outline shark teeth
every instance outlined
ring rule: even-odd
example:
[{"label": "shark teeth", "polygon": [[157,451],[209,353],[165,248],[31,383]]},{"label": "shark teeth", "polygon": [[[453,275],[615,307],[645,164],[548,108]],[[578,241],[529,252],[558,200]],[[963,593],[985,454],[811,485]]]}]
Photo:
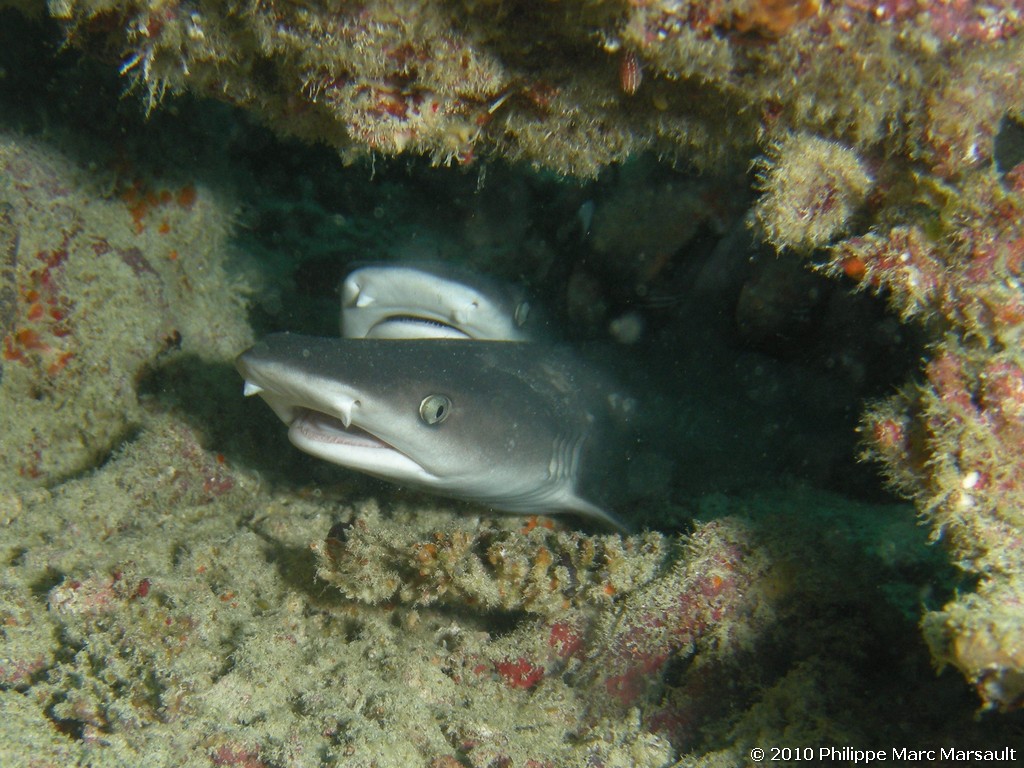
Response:
[{"label": "shark teeth", "polygon": [[342,423],[346,429],[352,426],[352,417],[353,409],[359,405],[359,400],[346,399],[339,402],[335,405],[338,415],[337,417]]},{"label": "shark teeth", "polygon": [[362,308],[376,303],[376,299],[365,291],[362,285],[355,280],[347,279],[342,286],[342,303],[343,307],[349,307]]}]

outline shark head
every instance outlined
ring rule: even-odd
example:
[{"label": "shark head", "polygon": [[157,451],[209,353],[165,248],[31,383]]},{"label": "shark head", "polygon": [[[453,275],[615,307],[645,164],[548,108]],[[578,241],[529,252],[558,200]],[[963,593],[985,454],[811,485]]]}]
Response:
[{"label": "shark head", "polygon": [[416,338],[439,338],[526,341],[529,335],[525,327],[530,314],[530,308],[521,291],[515,287],[447,265],[435,264],[383,264],[363,267],[350,273],[342,283],[342,335],[351,338],[407,339]]},{"label": "shark head", "polygon": [[395,340],[320,338],[275,333],[240,355],[235,364],[245,380],[245,394],[261,396],[288,427],[291,443],[319,458],[394,482],[519,513],[574,512],[619,527],[613,516],[578,493],[583,463],[600,440],[600,404],[581,394],[587,391],[587,371],[572,358],[544,345],[441,339]]}]

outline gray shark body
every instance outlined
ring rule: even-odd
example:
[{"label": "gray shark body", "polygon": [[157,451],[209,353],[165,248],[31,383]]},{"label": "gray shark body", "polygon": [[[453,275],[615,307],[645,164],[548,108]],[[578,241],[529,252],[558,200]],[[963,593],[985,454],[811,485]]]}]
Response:
[{"label": "gray shark body", "polygon": [[605,378],[563,350],[539,344],[449,339],[390,340],[309,337],[289,334],[272,334],[239,356],[235,364],[246,381],[245,394],[262,396],[288,426],[291,443],[307,452],[331,462],[391,481],[517,513],[573,512],[621,528],[619,522],[602,504],[601,496],[587,491],[612,475],[610,467],[621,460],[621,446],[615,446],[618,399]]}]

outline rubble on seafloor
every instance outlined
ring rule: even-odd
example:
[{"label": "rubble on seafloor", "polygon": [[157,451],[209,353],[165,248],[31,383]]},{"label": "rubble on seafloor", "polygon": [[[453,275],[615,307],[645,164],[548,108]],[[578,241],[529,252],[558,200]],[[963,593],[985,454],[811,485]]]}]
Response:
[{"label": "rubble on seafloor", "polygon": [[[708,518],[688,535],[590,536],[542,519],[453,517],[443,503],[352,501],[353,489],[311,492],[263,483],[258,473],[203,447],[205,431],[159,400],[147,403],[141,436],[95,472],[59,485],[0,495],[3,549],[9,556],[0,591],[4,644],[0,684],[5,738],[0,750],[5,765],[131,762],[144,756],[148,765],[465,765],[596,765],[742,764],[744,753],[770,733],[793,733],[790,721],[802,722],[801,738],[870,744],[887,724],[854,705],[865,678],[883,664],[902,696],[947,698],[953,688],[928,674],[924,648],[910,643],[918,599],[911,574],[941,561],[898,508],[858,505],[819,493],[787,493],[738,501],[706,498]],[[371,586],[391,561],[369,563],[372,557],[394,558],[394,588],[356,594],[359,564]],[[616,564],[612,552],[641,553]],[[579,559],[590,548],[608,557]],[[459,568],[459,559],[488,563]]]}]

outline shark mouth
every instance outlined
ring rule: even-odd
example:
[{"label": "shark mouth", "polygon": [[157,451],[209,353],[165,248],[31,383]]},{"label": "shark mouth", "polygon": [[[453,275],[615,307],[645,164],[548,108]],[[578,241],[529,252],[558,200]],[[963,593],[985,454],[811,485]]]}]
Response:
[{"label": "shark mouth", "polygon": [[358,400],[341,398],[332,406],[343,418],[297,403],[295,397],[276,393],[246,378],[244,390],[246,396],[260,395],[288,427],[288,436],[291,443],[302,451],[335,464],[367,473],[386,480],[430,487],[437,484],[438,478],[398,448],[353,423],[352,410],[359,405]]},{"label": "shark mouth", "polygon": [[370,433],[354,425],[346,426],[341,420],[328,414],[305,407],[297,407],[288,434],[297,433],[309,441],[340,446],[350,446],[360,448],[383,449],[395,450],[394,448]]},{"label": "shark mouth", "polygon": [[398,449],[367,431],[351,423],[347,427],[342,420],[326,413],[303,406],[294,406],[288,433],[289,440],[298,448],[310,454],[339,465],[364,472],[386,480],[431,486],[438,480],[420,465]]},{"label": "shark mouth", "polygon": [[468,334],[451,324],[432,318],[406,314],[387,316],[375,323],[367,332],[366,338],[397,339],[446,338],[466,339],[471,338]]}]

